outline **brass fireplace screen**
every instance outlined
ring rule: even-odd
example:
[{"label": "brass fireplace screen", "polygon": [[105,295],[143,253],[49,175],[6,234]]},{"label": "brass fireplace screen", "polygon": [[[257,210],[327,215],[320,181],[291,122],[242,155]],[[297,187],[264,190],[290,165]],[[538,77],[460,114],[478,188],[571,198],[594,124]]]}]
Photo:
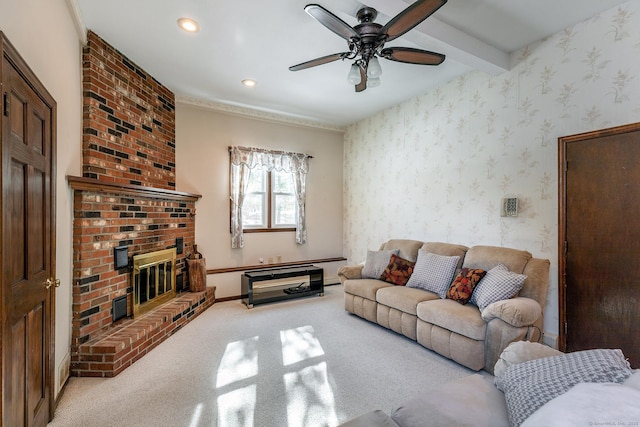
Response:
[{"label": "brass fireplace screen", "polygon": [[176,294],[175,286],[176,276],[175,266],[176,262],[176,249],[174,248],[138,255],[133,256],[133,275],[132,279],[134,291],[133,304],[133,315],[136,317],[173,298]]}]

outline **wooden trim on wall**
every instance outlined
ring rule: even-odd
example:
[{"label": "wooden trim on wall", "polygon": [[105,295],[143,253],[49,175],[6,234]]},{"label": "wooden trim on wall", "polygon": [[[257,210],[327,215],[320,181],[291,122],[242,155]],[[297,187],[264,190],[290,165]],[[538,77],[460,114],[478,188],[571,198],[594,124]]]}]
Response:
[{"label": "wooden trim on wall", "polygon": [[165,189],[130,184],[126,184],[111,182],[107,182],[100,180],[91,178],[71,176],[67,176],[67,180],[70,186],[75,190],[79,190],[95,192],[129,194],[129,195],[136,194],[148,197],[155,197],[174,200],[196,201],[202,197],[200,194],[195,194]]},{"label": "wooden trim on wall", "polygon": [[207,274],[218,274],[234,272],[255,270],[301,265],[319,263],[324,263],[346,261],[347,259],[343,257],[333,257],[335,258],[330,258],[307,260],[269,264],[247,265],[245,266],[229,267],[213,269],[207,269]]}]

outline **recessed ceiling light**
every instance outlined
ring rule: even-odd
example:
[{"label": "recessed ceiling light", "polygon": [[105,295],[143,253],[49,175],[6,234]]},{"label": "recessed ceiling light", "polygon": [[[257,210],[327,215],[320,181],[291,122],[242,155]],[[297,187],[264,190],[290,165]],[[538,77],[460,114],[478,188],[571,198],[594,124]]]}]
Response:
[{"label": "recessed ceiling light", "polygon": [[242,84],[247,87],[252,87],[256,86],[257,82],[255,80],[249,79],[244,79],[243,81],[242,79]]},{"label": "recessed ceiling light", "polygon": [[195,21],[189,18],[181,18],[177,20],[179,27],[185,31],[190,32],[198,32],[199,30],[199,24]]}]

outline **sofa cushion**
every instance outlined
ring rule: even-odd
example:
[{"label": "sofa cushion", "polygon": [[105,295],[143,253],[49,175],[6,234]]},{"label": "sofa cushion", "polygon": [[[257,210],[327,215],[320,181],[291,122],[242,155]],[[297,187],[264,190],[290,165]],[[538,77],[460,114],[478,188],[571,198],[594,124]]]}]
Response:
[{"label": "sofa cushion", "polygon": [[419,397],[404,402],[392,410],[391,417],[400,427],[423,427],[427,425],[433,427],[469,426],[480,427],[509,427],[505,401],[502,393],[493,386],[491,377],[479,374],[474,374],[449,383],[425,393]]},{"label": "sofa cushion", "polygon": [[580,382],[602,383],[606,382],[623,383],[632,373],[629,363],[625,358],[621,350],[596,349],[576,352],[528,361],[510,366],[497,381],[504,393],[508,411],[509,420],[513,426],[519,426],[534,412],[552,399],[566,392]]},{"label": "sofa cushion", "polygon": [[456,266],[459,260],[459,256],[446,256],[430,253],[420,250],[418,253],[418,257],[414,267],[413,272],[406,285],[413,288],[420,288],[437,294],[441,298],[445,298],[455,272]]},{"label": "sofa cushion", "polygon": [[362,272],[362,278],[372,278],[379,279],[384,270],[390,262],[391,255],[398,255],[399,251],[397,248],[393,250],[377,251],[368,250],[367,257]]},{"label": "sofa cushion", "polygon": [[380,280],[391,283],[395,285],[404,286],[411,276],[414,268],[415,262],[402,258],[396,255],[391,255],[390,261],[380,277]]},{"label": "sofa cushion", "polygon": [[482,319],[479,309],[473,305],[462,305],[450,299],[438,299],[440,300],[427,301],[419,303],[416,309],[418,318],[426,322],[440,327],[472,339],[478,341],[484,340],[486,328],[486,324]]},{"label": "sofa cushion", "polygon": [[463,245],[439,242],[425,242],[421,249],[425,252],[446,256],[456,256],[460,257],[456,268],[458,271],[461,267],[467,251],[468,247]]},{"label": "sofa cushion", "polygon": [[498,379],[502,377],[507,368],[515,364],[546,357],[561,355],[563,353],[548,346],[538,343],[526,341],[517,341],[509,344],[502,352],[499,359],[495,364],[494,371],[496,385],[498,385]]},{"label": "sofa cushion", "polygon": [[348,294],[356,295],[369,300],[376,301],[376,294],[379,289],[386,287],[393,286],[392,284],[376,279],[353,279],[351,280],[345,280],[344,285],[344,292]]},{"label": "sofa cushion", "polygon": [[338,427],[398,427],[396,423],[388,416],[384,412],[380,410],[374,410],[349,421],[345,423],[339,425]]},{"label": "sofa cushion", "polygon": [[507,267],[503,264],[499,264],[489,270],[483,279],[477,285],[471,297],[471,302],[476,305],[482,310],[492,303],[497,301],[504,300],[514,297],[521,289],[527,276],[509,271]]},{"label": "sofa cushion", "polygon": [[414,240],[406,239],[392,239],[381,245],[380,250],[385,250],[398,249],[399,251],[398,255],[403,258],[415,262],[417,255],[418,251],[423,244],[423,242]]},{"label": "sofa cushion", "polygon": [[467,252],[462,267],[475,268],[480,268],[488,271],[492,268],[501,263],[505,265],[509,270],[518,273],[523,273],[526,265],[532,257],[530,252],[509,248],[490,246],[473,246]]},{"label": "sofa cushion", "polygon": [[486,275],[486,271],[481,269],[475,269],[463,268],[454,280],[454,281],[447,291],[446,297],[464,305],[468,303],[471,297],[473,291],[482,278]]},{"label": "sofa cushion", "polygon": [[377,302],[387,306],[415,316],[417,313],[416,308],[419,302],[439,299],[437,294],[420,289],[414,288],[395,286],[382,288],[377,292],[376,297]]}]

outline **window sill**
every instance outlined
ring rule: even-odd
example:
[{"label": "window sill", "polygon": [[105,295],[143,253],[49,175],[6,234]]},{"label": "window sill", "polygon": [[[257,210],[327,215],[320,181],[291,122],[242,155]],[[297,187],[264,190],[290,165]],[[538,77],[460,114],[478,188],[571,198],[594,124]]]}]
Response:
[{"label": "window sill", "polygon": [[294,228],[252,228],[246,229],[246,228],[242,230],[244,234],[251,233],[260,233],[279,232],[294,232],[297,230]]}]

